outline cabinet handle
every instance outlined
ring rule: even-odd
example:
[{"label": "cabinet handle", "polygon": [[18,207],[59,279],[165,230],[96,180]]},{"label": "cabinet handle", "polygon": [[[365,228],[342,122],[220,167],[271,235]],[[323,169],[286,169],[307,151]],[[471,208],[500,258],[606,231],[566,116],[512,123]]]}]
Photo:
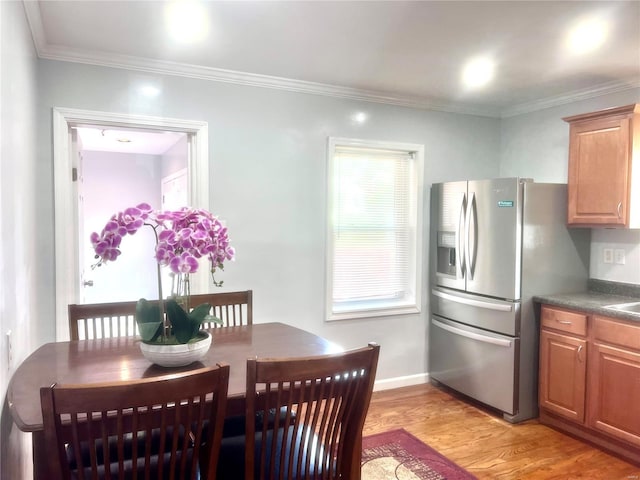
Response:
[{"label": "cabinet handle", "polygon": [[568,321],[556,319],[556,323],[557,322],[564,325],[572,325],[572,322],[570,321]]},{"label": "cabinet handle", "polygon": [[582,359],[580,354],[583,348],[583,345],[579,345],[577,351],[577,356],[579,361],[582,362]]},{"label": "cabinet handle", "polygon": [[617,210],[618,218],[621,218],[622,216],[622,202],[619,202],[617,206]]}]

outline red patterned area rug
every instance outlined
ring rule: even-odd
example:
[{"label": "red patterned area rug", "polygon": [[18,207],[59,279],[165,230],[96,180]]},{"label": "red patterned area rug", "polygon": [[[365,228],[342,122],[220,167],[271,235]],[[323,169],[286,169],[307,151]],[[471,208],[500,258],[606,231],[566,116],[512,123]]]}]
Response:
[{"label": "red patterned area rug", "polygon": [[362,471],[362,480],[471,480],[477,478],[460,467],[403,429],[399,429],[369,436],[363,438]]}]

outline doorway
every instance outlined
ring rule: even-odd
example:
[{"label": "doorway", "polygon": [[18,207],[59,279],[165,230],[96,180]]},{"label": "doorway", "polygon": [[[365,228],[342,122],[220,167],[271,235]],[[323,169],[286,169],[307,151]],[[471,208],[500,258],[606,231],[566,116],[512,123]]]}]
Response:
[{"label": "doorway", "polygon": [[[180,169],[186,171],[186,204],[208,209],[208,126],[204,122],[56,108],[54,112],[54,178],[55,188],[56,336],[57,340],[68,340],[67,306],[71,303],[98,303],[102,301],[131,300],[132,290],[137,298],[147,295],[151,298],[158,298],[145,291],[144,278],[150,277],[155,281],[155,273],[151,276],[138,266],[135,274],[118,271],[134,263],[131,257],[135,257],[130,241],[137,240],[145,244],[139,257],[150,256],[151,265],[155,270],[155,263],[141,231],[134,236],[124,238],[128,242],[123,251],[123,258],[127,255],[127,261],[114,262],[101,268],[99,277],[89,278],[98,273],[89,269],[94,256],[83,252],[82,244],[88,244],[86,231],[100,231],[112,214],[143,201],[149,203],[155,208],[161,208],[161,179],[175,173],[161,167],[162,162],[139,156],[145,154],[89,150],[87,135],[83,141],[81,129],[89,129],[91,135],[107,136],[111,132],[121,139],[126,139],[126,134],[145,136],[162,135],[173,136],[183,142],[185,156]],[[88,223],[89,216],[83,210],[88,206],[80,199],[88,194],[82,189],[89,175],[103,175],[86,188],[91,188],[91,196],[106,209],[94,223]],[[155,181],[149,183],[145,197],[137,201],[121,193],[125,191],[135,191],[144,175],[136,177],[133,186],[127,187],[122,183],[127,176],[131,177],[131,169],[141,171]],[[126,283],[130,278],[136,285],[124,285],[119,295],[127,298],[114,297],[117,283]],[[194,291],[201,290],[203,281],[196,276],[193,280]],[[99,197],[108,189],[120,193],[115,197]],[[106,284],[112,289],[110,298],[102,295]],[[84,282],[93,281],[93,287],[84,288]],[[118,171],[127,171],[124,175],[118,176]],[[147,198],[156,196],[155,203]],[[97,168],[101,173],[90,173]],[[120,206],[119,201],[129,202]],[[105,177],[105,169],[111,173]],[[134,142],[119,142],[127,145]]]},{"label": "doorway", "polygon": [[123,238],[121,260],[97,267],[93,249],[89,239],[93,232],[99,233],[113,214],[142,203],[148,203],[153,209],[167,209],[169,200],[172,208],[189,205],[187,182],[188,134],[180,132],[106,128],[89,125],[75,126],[77,136],[78,164],[77,186],[78,190],[78,212],[80,287],[79,303],[100,303],[136,300],[140,298],[157,299],[156,263],[153,254],[154,237],[151,228],[143,227],[136,234]]}]

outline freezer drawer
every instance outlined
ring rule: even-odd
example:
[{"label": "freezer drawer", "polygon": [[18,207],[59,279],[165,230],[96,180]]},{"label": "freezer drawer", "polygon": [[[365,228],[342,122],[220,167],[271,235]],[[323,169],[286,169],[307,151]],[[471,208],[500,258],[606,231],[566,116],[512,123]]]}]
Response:
[{"label": "freezer drawer", "polygon": [[514,337],[520,336],[520,302],[512,302],[474,295],[443,288],[433,288],[431,300],[432,312],[436,315],[455,320],[468,325]]},{"label": "freezer drawer", "polygon": [[519,345],[519,338],[502,335],[461,324],[433,315],[430,327],[430,376],[440,382],[479,401],[512,415],[517,413],[517,381]]}]

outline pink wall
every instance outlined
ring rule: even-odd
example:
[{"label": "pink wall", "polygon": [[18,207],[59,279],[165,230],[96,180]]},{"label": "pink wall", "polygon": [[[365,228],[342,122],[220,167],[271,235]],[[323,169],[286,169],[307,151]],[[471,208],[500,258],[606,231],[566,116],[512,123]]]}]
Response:
[{"label": "pink wall", "polygon": [[113,214],[143,202],[148,203],[155,208],[160,208],[160,185],[161,157],[153,155],[84,151],[83,156],[83,187],[85,222],[81,242],[86,247],[84,280],[93,280],[94,287],[85,287],[83,303],[92,303],[131,300],[136,300],[140,297],[154,299],[158,297],[156,278],[156,264],[153,256],[155,240],[151,228],[145,226],[132,236],[127,236],[123,239],[121,247],[122,254],[116,261],[92,270],[90,267],[95,261],[89,240],[91,232],[95,231],[99,233]]}]

